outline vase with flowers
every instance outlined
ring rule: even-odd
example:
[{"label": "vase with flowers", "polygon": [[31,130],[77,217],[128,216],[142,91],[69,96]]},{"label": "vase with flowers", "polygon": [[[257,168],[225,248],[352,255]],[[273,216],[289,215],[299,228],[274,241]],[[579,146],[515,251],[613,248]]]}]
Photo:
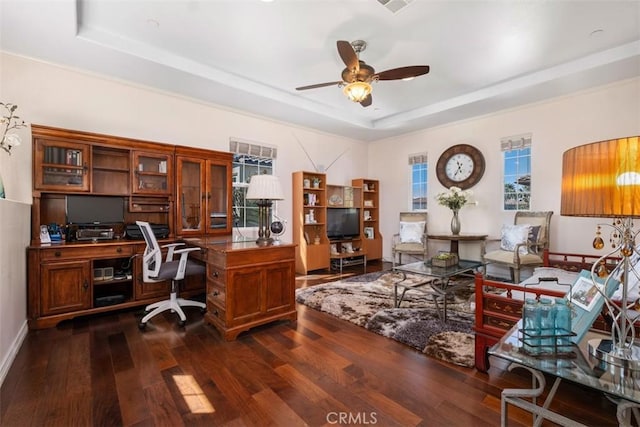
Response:
[{"label": "vase with flowers", "polygon": [[[9,103],[4,103],[0,102],[0,108],[2,108],[0,119],[0,148],[10,155],[13,147],[20,145],[21,141],[19,135],[12,131],[28,126],[19,116],[18,117],[15,113],[18,107],[17,105]],[[5,192],[1,172],[0,175],[0,198],[5,198]]]},{"label": "vase with flowers", "polygon": [[463,190],[459,187],[451,186],[448,191],[437,194],[436,199],[439,204],[452,210],[453,214],[451,222],[451,230],[453,235],[458,235],[460,232],[461,226],[458,214],[459,210],[468,202],[472,195],[471,190]]}]

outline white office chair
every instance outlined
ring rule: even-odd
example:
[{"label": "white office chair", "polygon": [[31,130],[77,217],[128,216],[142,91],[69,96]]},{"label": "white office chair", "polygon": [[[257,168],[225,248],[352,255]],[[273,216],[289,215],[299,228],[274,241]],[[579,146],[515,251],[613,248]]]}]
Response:
[{"label": "white office chair", "polygon": [[[180,318],[179,325],[184,326],[186,322],[186,317],[181,307],[188,306],[199,307],[203,312],[206,308],[206,304],[200,302],[187,300],[178,297],[178,282],[188,275],[205,275],[205,266],[187,259],[190,252],[201,250],[197,248],[175,249],[183,244],[177,243],[159,246],[149,222],[135,221],[141,230],[147,245],[143,257],[143,282],[155,282],[171,280],[171,291],[169,300],[160,301],[149,305],[145,308],[145,314],[139,324],[139,329],[144,329],[148,320],[157,315],[167,310],[177,313]],[[168,248],[166,259],[162,262],[162,253],[161,248]],[[180,255],[179,260],[173,260],[173,255]]]}]

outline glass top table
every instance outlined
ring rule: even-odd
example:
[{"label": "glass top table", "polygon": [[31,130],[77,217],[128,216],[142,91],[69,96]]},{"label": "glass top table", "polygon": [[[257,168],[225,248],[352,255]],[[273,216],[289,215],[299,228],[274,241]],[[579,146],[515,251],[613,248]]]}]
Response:
[{"label": "glass top table", "polygon": [[[407,290],[412,289],[421,290],[432,295],[440,319],[446,322],[447,316],[447,297],[457,290],[469,285],[469,281],[452,281],[452,278],[459,276],[469,276],[475,271],[484,266],[483,262],[470,260],[461,260],[455,265],[448,267],[433,266],[430,260],[401,265],[396,265],[393,270],[402,274],[402,279],[394,283],[394,305],[397,309],[401,304]],[[411,281],[406,281],[407,277],[407,273],[424,276],[426,280],[417,282]],[[402,288],[402,293],[398,299],[398,288]],[[443,301],[443,309],[440,308],[439,301]]]},{"label": "glass top table", "polygon": [[535,390],[506,389],[502,393],[502,411],[503,425],[506,425],[506,402],[532,412],[535,418],[541,418],[534,424],[539,425],[543,418],[563,424],[567,422],[566,418],[547,409],[561,380],[567,380],[603,392],[612,401],[618,405],[618,421],[624,425],[622,418],[628,419],[633,411],[637,411],[640,406],[640,372],[605,363],[592,355],[589,346],[601,339],[609,338],[610,336],[590,331],[578,345],[573,344],[573,351],[567,355],[537,357],[522,351],[521,329],[523,321],[519,321],[505,336],[489,350],[489,354],[511,362],[510,370],[517,367],[527,369],[541,385],[540,395],[545,387],[544,373],[555,377],[555,382],[543,406],[532,407],[530,402],[522,403],[522,396],[537,397],[532,394]]}]

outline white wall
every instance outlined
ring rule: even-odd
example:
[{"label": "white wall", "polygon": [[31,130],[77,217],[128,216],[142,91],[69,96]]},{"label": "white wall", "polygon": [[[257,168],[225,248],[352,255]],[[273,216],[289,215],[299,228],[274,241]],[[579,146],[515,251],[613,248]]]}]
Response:
[{"label": "white wall", "polygon": [[[369,150],[369,177],[381,180],[381,201],[382,233],[385,238],[384,257],[391,259],[390,238],[397,230],[399,211],[409,209],[409,168],[407,162],[408,155],[426,151],[429,157],[428,190],[429,229],[433,232],[450,230],[451,211],[435,202],[435,195],[445,190],[435,176],[435,163],[445,149],[457,143],[468,143],[482,150],[486,160],[486,171],[481,181],[471,189],[480,205],[464,207],[460,213],[463,233],[487,233],[492,237],[499,237],[502,223],[513,223],[513,212],[502,211],[502,158],[499,141],[502,137],[528,133],[532,133],[532,210],[553,210],[554,214],[552,218],[550,248],[556,250],[584,253],[598,253],[591,246],[597,223],[609,221],[593,219],[560,216],[560,187],[563,152],[572,147],[595,141],[640,134],[640,77],[593,90],[490,115],[372,143]],[[446,249],[447,242],[430,241],[431,252]]]},{"label": "white wall", "polygon": [[[26,284],[27,271],[26,264],[26,249],[29,244],[30,234],[31,203],[32,199],[31,149],[30,132],[28,127],[15,131],[22,139],[22,144],[13,148],[10,155],[0,149],[0,174],[6,191],[6,199],[0,199],[0,348],[0,384],[2,383],[27,332],[26,313],[27,299]],[[12,90],[13,85],[3,63],[0,63],[0,102],[18,104],[16,114],[22,116],[25,111],[16,99]],[[7,114],[4,108],[0,114]]]}]

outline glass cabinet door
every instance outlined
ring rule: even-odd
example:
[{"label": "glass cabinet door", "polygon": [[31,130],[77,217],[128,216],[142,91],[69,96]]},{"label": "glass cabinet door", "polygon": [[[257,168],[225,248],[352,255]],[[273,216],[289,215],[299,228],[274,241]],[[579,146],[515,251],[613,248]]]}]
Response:
[{"label": "glass cabinet door", "polygon": [[191,233],[204,233],[203,217],[205,196],[205,183],[204,179],[205,167],[205,161],[199,159],[183,158],[179,157],[177,161],[178,175],[178,193],[176,194],[177,204],[177,225],[178,233],[186,232]]},{"label": "glass cabinet door", "polygon": [[35,188],[42,190],[89,191],[89,178],[88,171],[90,167],[90,150],[88,145],[75,143],[37,139],[34,163],[37,167],[35,171]]},{"label": "glass cabinet door", "polygon": [[134,168],[132,188],[134,194],[170,194],[172,191],[172,159],[170,155],[159,153],[153,153],[133,152],[133,162]]},{"label": "glass cabinet door", "polygon": [[213,162],[209,162],[208,173],[208,187],[209,191],[207,195],[208,203],[208,232],[226,232],[229,228],[230,223],[229,214],[229,196],[227,192],[229,182],[228,180],[229,166],[226,164],[220,164]]}]

